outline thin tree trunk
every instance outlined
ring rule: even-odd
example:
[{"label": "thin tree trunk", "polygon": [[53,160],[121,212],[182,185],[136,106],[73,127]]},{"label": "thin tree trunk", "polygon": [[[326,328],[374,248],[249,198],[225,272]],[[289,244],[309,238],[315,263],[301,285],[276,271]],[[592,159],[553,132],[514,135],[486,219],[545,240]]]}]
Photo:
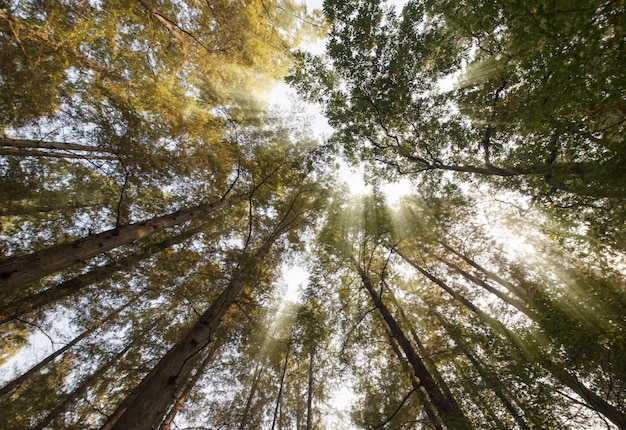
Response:
[{"label": "thin tree trunk", "polygon": [[41,421],[35,426],[30,429],[32,430],[43,430],[55,421],[60,418],[70,405],[74,403],[92,386],[93,382],[99,378],[116,362],[130,349],[134,342],[131,342],[119,352],[116,354],[104,364],[98,368],[99,369],[83,381],[58,405]]},{"label": "thin tree trunk", "polygon": [[117,160],[118,156],[108,155],[90,155],[75,153],[67,153],[47,151],[33,150],[10,148],[0,148],[0,155],[8,156],[33,157],[45,157],[67,159],[99,160]]},{"label": "thin tree trunk", "polygon": [[137,252],[103,266],[98,266],[87,272],[60,284],[49,288],[37,294],[25,297],[15,302],[5,304],[0,307],[0,325],[28,313],[33,312],[45,306],[51,305],[65,298],[72,296],[82,289],[99,281],[108,278],[115,273],[133,266],[139,262],[188,239],[198,232],[197,228],[166,239],[156,244],[147,247]]},{"label": "thin tree trunk", "polygon": [[259,383],[260,377],[264,367],[261,361],[259,361],[254,372],[251,387],[246,402],[239,426],[239,430],[245,430],[249,417],[250,410],[252,406],[253,400]]},{"label": "thin tree trunk", "polygon": [[313,361],[315,353],[313,348],[309,354],[308,382],[307,395],[307,407],[306,426],[306,430],[312,430],[313,418],[313,412],[312,408],[313,400],[314,370],[314,365]]},{"label": "thin tree trunk", "polygon": [[231,279],[230,283],[181,340],[173,346],[159,362],[144,378],[137,388],[119,405],[117,409],[100,430],[151,429],[158,425],[170,404],[175,401],[176,396],[189,378],[198,361],[199,353],[212,342],[214,335],[224,316],[246,286],[252,282],[264,259],[277,239],[299,223],[303,212],[294,212],[295,198],[283,217],[256,252],[243,256],[243,262]]},{"label": "thin tree trunk", "polygon": [[54,246],[26,255],[6,259],[0,263],[0,293],[10,293],[29,283],[79,263],[83,263],[92,258],[102,253],[147,237],[152,234],[188,221],[199,215],[225,207],[241,199],[241,197],[231,197],[179,211],[147,220],[123,226],[97,234],[91,235],[75,241]]},{"label": "thin tree trunk", "polygon": [[489,292],[527,316],[534,321],[538,321],[538,315],[518,300],[509,296],[498,290],[481,279],[466,271],[457,265],[445,259],[439,259],[445,264],[464,277]]},{"label": "thin tree trunk", "polygon": [[282,394],[284,387],[285,378],[287,370],[288,361],[291,349],[292,340],[291,335],[287,345],[287,348],[283,365],[282,370],[280,384],[275,407],[271,430],[274,430],[276,425],[278,416],[279,408],[281,406]]},{"label": "thin tree trunk", "polygon": [[435,316],[462,352],[469,360],[476,371],[494,393],[522,430],[530,430],[530,428],[524,419],[503,391],[503,385],[497,376],[488,371],[470,351],[470,347],[461,339],[454,336],[449,323],[437,312],[431,308]]},{"label": "thin tree trunk", "polygon": [[588,388],[574,375],[542,354],[534,348],[530,351],[531,346],[524,344],[518,336],[496,319],[488,315],[459,293],[421,267],[414,261],[403,257],[408,263],[433,282],[440,286],[445,291],[484,321],[497,333],[507,338],[521,355],[531,361],[539,360],[540,364],[555,378],[580,396],[590,409],[597,411],[618,426],[621,430],[626,430],[626,415]]},{"label": "thin tree trunk", "polygon": [[130,301],[116,309],[100,321],[94,324],[63,347],[49,355],[30,369],[21,375],[9,382],[3,387],[0,390],[0,397],[16,389],[23,382],[34,374],[42,369],[58,357],[63,354],[84,339],[89,336],[102,326],[116,317],[125,309],[133,303],[137,299],[138,295],[135,295]]},{"label": "thin tree trunk", "polygon": [[422,359],[416,352],[409,340],[376,291],[370,279],[362,268],[357,265],[357,269],[361,278],[362,282],[387,325],[389,329],[401,348],[412,367],[416,377],[419,379],[420,386],[425,389],[433,405],[437,410],[444,424],[451,429],[471,429],[472,425],[468,418],[464,415],[459,405],[453,397],[449,398],[444,395],[427,369]]},{"label": "thin tree trunk", "polygon": [[528,301],[528,293],[511,282],[504,279],[495,273],[485,268],[470,258],[461,253],[450,246],[446,243],[441,241],[439,243],[446,249],[459,257],[468,264],[487,276],[489,278],[504,287],[510,292],[522,300]]}]

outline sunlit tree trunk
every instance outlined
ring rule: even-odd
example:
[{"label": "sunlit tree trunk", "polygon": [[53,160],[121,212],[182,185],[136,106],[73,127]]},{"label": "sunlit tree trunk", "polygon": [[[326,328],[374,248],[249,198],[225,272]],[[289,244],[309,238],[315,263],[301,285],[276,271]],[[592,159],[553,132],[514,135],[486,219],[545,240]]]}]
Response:
[{"label": "sunlit tree trunk", "polygon": [[615,424],[621,429],[626,429],[626,415],[588,388],[573,374],[549,358],[543,356],[537,351],[529,352],[529,345],[524,344],[521,339],[499,321],[485,313],[462,295],[450,287],[444,282],[427,271],[414,261],[404,258],[409,264],[430,280],[439,286],[456,300],[475,314],[486,323],[497,333],[507,338],[521,355],[532,361],[539,361],[544,368],[557,380],[579,395],[590,409],[597,411]]},{"label": "sunlit tree trunk", "polygon": [[415,375],[419,380],[420,390],[422,386],[426,391],[433,405],[437,410],[443,423],[450,428],[461,429],[471,429],[472,425],[468,418],[464,415],[460,407],[454,398],[445,396],[437,385],[433,377],[427,369],[423,361],[417,353],[399,325],[388,309],[375,289],[367,273],[359,266],[357,269],[362,282],[371,297],[374,304],[381,314],[391,333],[398,343],[407,359],[411,365]]},{"label": "sunlit tree trunk", "polygon": [[6,259],[0,263],[0,293],[9,293],[45,276],[86,261],[102,253],[147,237],[155,233],[191,220],[198,215],[226,207],[241,199],[241,197],[222,198],[215,202],[205,204],[148,220],[123,226],[97,234],[91,235],[75,241],[58,245],[26,255]]}]

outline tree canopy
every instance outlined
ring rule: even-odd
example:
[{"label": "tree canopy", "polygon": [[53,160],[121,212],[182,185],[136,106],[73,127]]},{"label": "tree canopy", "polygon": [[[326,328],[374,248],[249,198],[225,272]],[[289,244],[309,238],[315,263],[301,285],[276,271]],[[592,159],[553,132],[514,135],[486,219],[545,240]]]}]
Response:
[{"label": "tree canopy", "polygon": [[[322,12],[288,0],[126,0],[122,1],[26,0],[0,3],[0,406],[0,427],[8,429],[502,429],[626,429],[626,112],[624,94],[624,1],[504,2],[411,0],[404,2],[325,0]],[[341,173],[343,163],[362,170],[368,191],[355,195]],[[270,100],[270,90],[284,79],[299,94],[291,100]],[[311,109],[321,110],[334,131],[322,137],[311,120]],[[317,40],[325,41],[324,53],[311,53],[302,47]]]}]

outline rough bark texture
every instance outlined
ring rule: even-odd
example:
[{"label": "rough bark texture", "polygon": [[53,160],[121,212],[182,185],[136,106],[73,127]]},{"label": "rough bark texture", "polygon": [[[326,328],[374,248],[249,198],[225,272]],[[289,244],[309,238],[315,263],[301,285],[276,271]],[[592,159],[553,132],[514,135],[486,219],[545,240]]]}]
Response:
[{"label": "rough bark texture", "polygon": [[227,311],[242,291],[254,278],[256,271],[274,243],[285,230],[278,228],[273,231],[260,248],[253,254],[248,256],[233,277],[229,285],[200,317],[183,338],[173,346],[138,386],[121,404],[100,430],[129,430],[154,429],[161,421],[163,416],[191,376],[199,360],[200,352],[213,341],[213,335]]},{"label": "rough bark texture", "polygon": [[148,247],[127,257],[103,266],[98,266],[83,274],[55,286],[49,288],[35,295],[30,295],[20,300],[11,303],[7,303],[0,307],[0,324],[7,322],[19,317],[24,314],[32,312],[46,306],[48,306],[73,295],[82,289],[100,280],[109,278],[113,274],[117,272],[131,267],[141,261],[173,245],[180,243],[194,235],[198,230],[190,230],[173,237],[169,238]]},{"label": "rough bark texture", "polygon": [[234,202],[235,198],[225,198],[209,204],[205,204],[148,220],[123,226],[97,234],[88,236],[75,241],[58,245],[23,256],[8,258],[0,263],[0,293],[9,293],[41,278],[79,263],[83,263],[92,258],[102,253],[147,237],[154,233],[190,220],[200,214],[224,207]]}]

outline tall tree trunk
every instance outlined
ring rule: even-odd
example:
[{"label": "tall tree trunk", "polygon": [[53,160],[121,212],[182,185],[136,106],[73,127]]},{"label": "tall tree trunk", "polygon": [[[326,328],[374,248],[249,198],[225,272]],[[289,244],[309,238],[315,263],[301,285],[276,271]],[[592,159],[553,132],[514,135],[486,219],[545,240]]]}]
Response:
[{"label": "tall tree trunk", "polygon": [[220,348],[222,342],[216,341],[210,351],[206,355],[202,362],[201,362],[192,378],[188,381],[182,393],[181,392],[176,401],[159,427],[159,430],[170,430],[172,424],[174,419],[178,413],[183,407],[188,398],[200,377],[203,375],[206,368],[213,359],[216,351]]},{"label": "tall tree trunk", "polygon": [[87,145],[72,143],[57,142],[37,140],[18,139],[6,138],[0,138],[0,147],[9,147],[25,149],[47,149],[54,150],[75,151],[92,152],[107,153],[115,155],[118,153],[114,150],[109,148]]},{"label": "tall tree trunk", "polygon": [[199,359],[199,353],[213,341],[214,334],[226,313],[246,286],[253,281],[264,259],[277,239],[299,223],[303,212],[294,212],[295,199],[289,207],[287,212],[258,249],[253,253],[242,256],[242,263],[236,271],[227,287],[201,316],[182,339],[173,346],[159,362],[144,378],[137,388],[122,402],[100,430],[153,429],[158,425],[168,408],[175,400],[178,393],[189,378]]},{"label": "tall tree trunk", "polygon": [[261,374],[264,368],[264,367],[261,361],[258,361],[253,376],[253,378],[249,393],[246,402],[239,426],[239,430],[245,430],[247,423],[249,419],[249,415],[256,392],[260,379]]},{"label": "tall tree trunk", "polygon": [[474,368],[483,380],[494,393],[522,430],[530,430],[530,428],[524,419],[504,391],[504,387],[499,378],[483,366],[479,361],[471,352],[470,346],[452,332],[450,325],[443,316],[431,308],[434,315],[462,352],[469,360]]},{"label": "tall tree trunk", "polygon": [[[392,349],[400,362],[403,370],[408,374],[412,374],[410,379],[413,389],[413,391],[419,400],[431,424],[435,430],[444,430],[440,417],[428,396],[421,388],[420,382],[411,370],[410,366],[402,352],[396,340],[388,327],[385,327],[385,332]],[[380,424],[376,427],[383,427],[385,423],[384,424]],[[388,418],[387,422],[391,420]]]},{"label": "tall tree trunk", "polygon": [[172,237],[168,238],[156,244],[148,246],[137,252],[103,266],[97,266],[88,272],[49,288],[37,294],[28,296],[14,302],[3,304],[0,308],[0,324],[10,321],[27,313],[33,312],[45,306],[49,306],[65,298],[72,296],[82,289],[103,279],[107,279],[116,272],[130,268],[139,262],[156,254],[174,245],[181,243],[196,234],[200,229],[191,229]]},{"label": "tall tree trunk", "polygon": [[292,341],[291,335],[289,340],[287,344],[287,349],[285,355],[284,363],[283,363],[280,382],[279,389],[277,396],[273,419],[272,423],[271,430],[274,430],[278,419],[279,408],[281,405],[282,396],[287,369],[288,361],[291,349]]},{"label": "tall tree trunk", "polygon": [[242,199],[236,196],[228,198],[223,198],[215,202],[201,205],[143,221],[123,226],[71,242],[50,247],[24,256],[12,257],[0,262],[0,293],[9,293],[45,276],[86,261],[102,253],[147,237],[154,233],[190,220],[198,215],[222,208]]},{"label": "tall tree trunk", "polygon": [[445,396],[437,385],[433,377],[427,369],[422,359],[416,352],[409,340],[376,291],[369,277],[360,265],[356,265],[362,282],[371,297],[374,304],[381,314],[391,333],[398,343],[412,367],[421,387],[425,389],[433,405],[437,410],[444,424],[451,429],[471,429],[472,425],[468,418],[464,415],[456,399]]},{"label": "tall tree trunk", "polygon": [[414,261],[403,257],[408,263],[433,282],[439,286],[456,300],[465,306],[493,329],[497,333],[508,339],[520,354],[530,361],[538,361],[558,381],[579,395],[590,409],[597,411],[615,424],[622,430],[626,430],[626,415],[587,387],[573,374],[543,354],[535,348],[524,343],[516,334],[512,332],[498,320],[488,315],[462,295],[450,287],[444,282],[427,271]]},{"label": "tall tree trunk", "polygon": [[42,420],[35,426],[30,429],[33,430],[43,430],[55,421],[60,418],[70,405],[76,402],[92,385],[98,379],[114,364],[133,346],[134,342],[131,342],[101,366],[91,375],[83,381],[58,405]]},{"label": "tall tree trunk", "polygon": [[49,355],[30,369],[21,375],[9,382],[3,387],[0,390],[0,396],[2,396],[17,388],[23,382],[34,374],[42,369],[58,357],[63,354],[84,339],[89,336],[102,326],[115,318],[125,309],[137,300],[138,295],[135,295],[131,300],[116,309],[99,322],[95,323],[89,328],[63,347]]},{"label": "tall tree trunk", "polygon": [[31,150],[15,148],[8,148],[0,148],[0,155],[6,156],[35,157],[45,157],[67,159],[97,160],[117,160],[119,157],[112,155],[97,155],[89,154],[69,153],[35,150]]},{"label": "tall tree trunk", "polygon": [[519,298],[526,301],[529,299],[527,292],[517,286],[513,283],[506,280],[495,273],[485,268],[470,258],[453,248],[443,241],[438,242],[447,250],[459,257],[468,264],[487,276],[487,277],[506,288],[510,292]]},{"label": "tall tree trunk", "polygon": [[306,425],[306,430],[312,430],[313,420],[313,412],[312,408],[313,400],[314,373],[314,360],[315,352],[313,347],[309,354],[308,380],[307,394]]}]

